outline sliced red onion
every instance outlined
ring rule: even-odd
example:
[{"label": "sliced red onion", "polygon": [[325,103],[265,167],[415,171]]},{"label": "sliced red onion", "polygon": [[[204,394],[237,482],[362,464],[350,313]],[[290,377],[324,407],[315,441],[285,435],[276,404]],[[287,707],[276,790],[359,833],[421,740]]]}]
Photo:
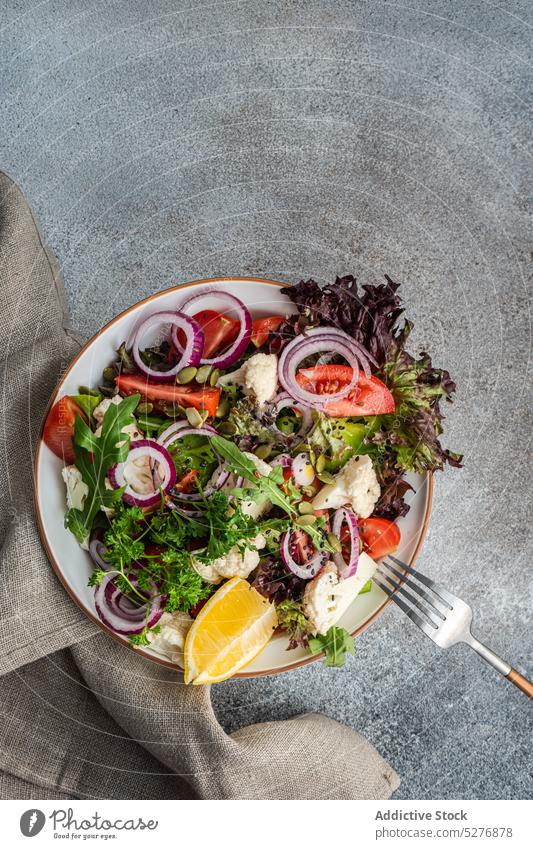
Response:
[{"label": "sliced red onion", "polygon": [[342,553],[335,553],[332,558],[337,566],[340,579],[345,579],[355,575],[357,570],[359,557],[359,534],[357,518],[354,512],[350,508],[343,507],[336,510],[333,519],[332,530],[334,535],[340,540],[343,524],[346,523],[350,533],[350,544],[351,548],[348,563],[344,560]]},{"label": "sliced red onion", "polygon": [[103,536],[104,532],[102,528],[98,528],[92,532],[89,544],[89,553],[94,563],[102,569],[107,570],[110,565],[105,556],[107,552],[107,549],[103,541]]},{"label": "sliced red onion", "polygon": [[173,423],[161,433],[157,440],[158,444],[165,448],[182,438],[188,435],[205,436],[217,435],[217,431],[209,425],[203,425],[198,428],[191,427],[187,422],[183,421]]},{"label": "sliced red onion", "polygon": [[[236,339],[226,351],[211,358],[201,358],[200,363],[223,369],[227,368],[237,361],[248,345],[252,331],[252,319],[249,311],[242,301],[228,292],[216,291],[216,300],[224,302],[228,311],[236,312],[240,323],[240,328]],[[194,313],[198,311],[200,302],[212,296],[212,292],[206,291],[193,296],[185,301],[181,306],[181,312]],[[173,330],[172,337],[173,343],[177,349],[181,351],[181,347],[178,339],[177,332]]]},{"label": "sliced red onion", "polygon": [[95,591],[95,605],[97,613],[103,623],[117,633],[125,635],[139,633],[146,627],[151,628],[156,624],[162,615],[166,597],[161,595],[156,584],[152,582],[149,592],[153,593],[153,596],[137,606],[113,583],[113,579],[120,573],[113,571],[108,572]]},{"label": "sliced red onion", "polygon": [[[196,366],[200,363],[204,345],[204,334],[202,328],[193,318],[180,312],[161,311],[152,314],[142,321],[136,330],[132,345],[132,356],[139,370],[151,379],[160,382],[169,382],[173,380],[178,372],[189,366]],[[186,342],[183,351],[179,348],[182,354],[181,358],[171,369],[164,371],[157,370],[145,364],[141,356],[141,346],[142,340],[147,331],[155,325],[168,325],[172,325],[172,340],[180,329],[185,334]]]},{"label": "sliced red onion", "polygon": [[313,424],[312,419],[311,412],[308,406],[301,405],[297,402],[286,392],[277,395],[271,402],[271,407],[275,419],[278,417],[281,410],[289,407],[295,409],[301,413],[301,419],[300,426],[297,433],[302,436],[308,433],[311,429]]},{"label": "sliced red onion", "polygon": [[[307,407],[311,406],[322,409],[326,403],[343,398],[352,392],[357,385],[360,363],[366,375],[370,377],[370,368],[368,362],[369,354],[347,334],[334,328],[315,328],[298,336],[289,343],[283,350],[278,363],[279,380],[290,396]],[[313,354],[319,353],[325,351],[341,355],[352,368],[352,377],[349,383],[337,392],[320,395],[309,391],[300,386],[296,379],[296,372],[302,360]]]},{"label": "sliced red onion", "polygon": [[292,463],[292,472],[294,480],[297,486],[309,486],[313,481],[315,477],[315,470],[310,461],[309,455],[304,452],[297,454]]},{"label": "sliced red onion", "polygon": [[291,555],[291,533],[288,531],[282,535],[280,543],[280,550],[281,558],[286,567],[295,575],[303,580],[310,580],[316,576],[328,558],[327,552],[317,551],[311,559],[305,564],[298,564]]},{"label": "sliced red onion", "polygon": [[190,518],[200,518],[204,515],[202,511],[186,506],[178,505],[172,500],[167,497],[166,503],[168,508],[174,511],[183,518],[189,519]]},{"label": "sliced red onion", "polygon": [[271,461],[269,465],[273,468],[280,465],[284,468],[288,468],[292,466],[292,458],[287,454],[282,453],[278,455],[275,459]]},{"label": "sliced red onion", "polygon": [[122,497],[125,502],[132,505],[141,507],[150,506],[159,502],[160,498],[160,490],[155,488],[152,492],[145,494],[138,493],[127,482],[124,475],[126,464],[142,457],[148,457],[153,464],[158,464],[158,475],[161,482],[160,487],[164,494],[173,486],[176,480],[176,470],[171,457],[165,447],[150,439],[133,441],[130,445],[130,450],[125,461],[114,466],[107,473],[112,486],[116,489],[126,487]]},{"label": "sliced red onion", "polygon": [[209,481],[203,489],[203,498],[201,493],[195,493],[179,492],[173,489],[172,495],[176,500],[180,501],[197,502],[209,497],[215,492],[223,488],[230,478],[231,473],[225,461],[218,465]]},{"label": "sliced red onion", "polygon": [[[218,434],[212,426],[204,425],[198,428],[189,427],[188,423],[179,422],[171,425],[159,436],[158,442],[162,447],[167,449],[171,444],[188,435],[203,436],[207,437]],[[219,465],[213,474],[212,478],[204,489],[204,497],[210,496],[213,492],[221,489],[227,482],[231,474],[225,462]],[[173,494],[174,499],[188,501],[198,501],[203,499],[201,493],[187,493],[174,491]]]}]

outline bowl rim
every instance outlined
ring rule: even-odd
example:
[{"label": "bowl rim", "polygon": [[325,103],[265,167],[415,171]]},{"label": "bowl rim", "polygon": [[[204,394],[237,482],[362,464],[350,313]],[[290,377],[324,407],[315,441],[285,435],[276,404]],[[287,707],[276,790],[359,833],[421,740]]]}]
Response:
[{"label": "bowl rim", "polygon": [[[72,590],[63,576],[63,572],[51,550],[48,540],[40,507],[38,473],[44,426],[49,412],[60,392],[63,384],[80,357],[93,345],[104,332],[130,313],[172,292],[178,293],[193,286],[247,282],[264,284],[281,288],[290,286],[291,284],[265,278],[245,276],[222,276],[198,279],[173,286],[152,294],[130,306],[115,316],[95,333],[80,349],[61,374],[47,404],[39,431],[33,466],[33,480],[34,502],[40,538],[51,566],[64,589],[86,616],[90,619],[103,631],[124,647],[130,648],[137,654],[150,661],[182,674],[183,670],[169,659],[146,652],[142,647],[134,646],[127,643],[100,620],[98,616],[86,609],[81,600]],[[409,561],[409,565],[413,565],[417,559],[426,535],[432,509],[434,485],[433,473],[429,472],[424,479],[427,489],[424,515],[415,549]],[[258,671],[244,671],[236,673],[232,678],[253,678],[279,674],[293,670],[314,662],[324,657],[322,652],[286,664],[277,668]],[[392,599],[387,595],[379,607],[370,617],[351,633],[355,637],[362,633],[381,615]]]}]

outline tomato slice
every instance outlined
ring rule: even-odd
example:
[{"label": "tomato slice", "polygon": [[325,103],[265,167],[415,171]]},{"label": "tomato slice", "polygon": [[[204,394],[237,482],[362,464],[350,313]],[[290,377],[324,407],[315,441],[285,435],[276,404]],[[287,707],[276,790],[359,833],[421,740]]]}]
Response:
[{"label": "tomato slice", "polygon": [[193,317],[203,329],[205,338],[203,356],[205,358],[210,358],[218,352],[222,352],[232,344],[237,337],[240,327],[240,322],[213,310],[203,310],[193,315]]},{"label": "tomato slice", "polygon": [[277,330],[285,319],[284,316],[275,315],[254,320],[252,326],[252,330],[251,341],[255,347],[260,348],[268,341],[269,335]]},{"label": "tomato slice", "polygon": [[299,528],[295,528],[292,533],[292,542],[296,548],[296,555],[295,560],[300,564],[305,565],[314,555],[317,552],[311,542],[309,535]]},{"label": "tomato slice", "polygon": [[373,518],[359,519],[358,523],[360,536],[363,544],[363,549],[374,559],[378,559],[397,550],[400,543],[401,537],[400,531],[395,522],[379,517]]},{"label": "tomato slice", "polygon": [[[368,416],[395,412],[394,398],[384,383],[374,376],[368,378],[360,371],[356,388],[344,398],[338,399],[325,404],[324,411],[332,417]],[[330,364],[326,364],[300,370],[296,376],[299,385],[314,392],[319,395],[334,393],[339,391],[351,381],[353,371],[350,366]]]},{"label": "tomato slice", "polygon": [[75,459],[73,440],[75,418],[79,414],[87,423],[87,416],[69,396],[64,396],[52,406],[46,419],[43,430],[43,440],[53,453],[67,464],[73,463]]},{"label": "tomato slice", "polygon": [[140,393],[145,399],[162,404],[178,404],[185,407],[193,407],[199,410],[206,410],[210,416],[214,416],[218,406],[221,392],[220,388],[204,387],[194,388],[188,385],[180,386],[172,384],[163,384],[150,382],[147,378],[139,374],[125,374],[116,376],[115,381],[120,393],[125,396]]}]

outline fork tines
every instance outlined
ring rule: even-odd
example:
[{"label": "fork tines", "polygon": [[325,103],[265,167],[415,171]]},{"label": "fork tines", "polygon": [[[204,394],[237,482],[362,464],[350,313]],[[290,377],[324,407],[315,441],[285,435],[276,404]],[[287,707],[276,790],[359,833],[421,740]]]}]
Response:
[{"label": "fork tines", "polygon": [[[400,568],[402,572],[391,563],[386,561],[380,563],[373,579],[378,586],[429,636],[433,635],[445,619],[447,612],[453,609],[455,596],[439,584],[428,578],[407,564],[390,554],[389,559]],[[418,599],[413,593],[417,593]],[[429,588],[429,592],[424,587]]]}]

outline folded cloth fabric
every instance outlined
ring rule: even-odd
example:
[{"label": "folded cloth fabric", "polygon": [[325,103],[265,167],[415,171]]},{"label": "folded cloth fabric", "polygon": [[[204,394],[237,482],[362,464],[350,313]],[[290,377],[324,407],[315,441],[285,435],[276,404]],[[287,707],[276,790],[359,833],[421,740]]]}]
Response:
[{"label": "folded cloth fabric", "polygon": [[174,798],[296,799],[300,798],[387,799],[400,783],[397,775],[363,736],[325,716],[310,714],[283,721],[253,725],[228,736],[213,715],[209,687],[185,687],[179,672],[156,666],[102,634],[65,593],[49,565],[39,540],[33,508],[32,455],[40,424],[53,384],[80,344],[66,325],[63,290],[57,265],[45,247],[30,210],[18,187],[0,172],[0,311],[4,333],[1,411],[4,447],[0,461],[0,614],[2,621],[0,636],[1,709],[3,718],[0,728],[0,797],[5,798]]}]

